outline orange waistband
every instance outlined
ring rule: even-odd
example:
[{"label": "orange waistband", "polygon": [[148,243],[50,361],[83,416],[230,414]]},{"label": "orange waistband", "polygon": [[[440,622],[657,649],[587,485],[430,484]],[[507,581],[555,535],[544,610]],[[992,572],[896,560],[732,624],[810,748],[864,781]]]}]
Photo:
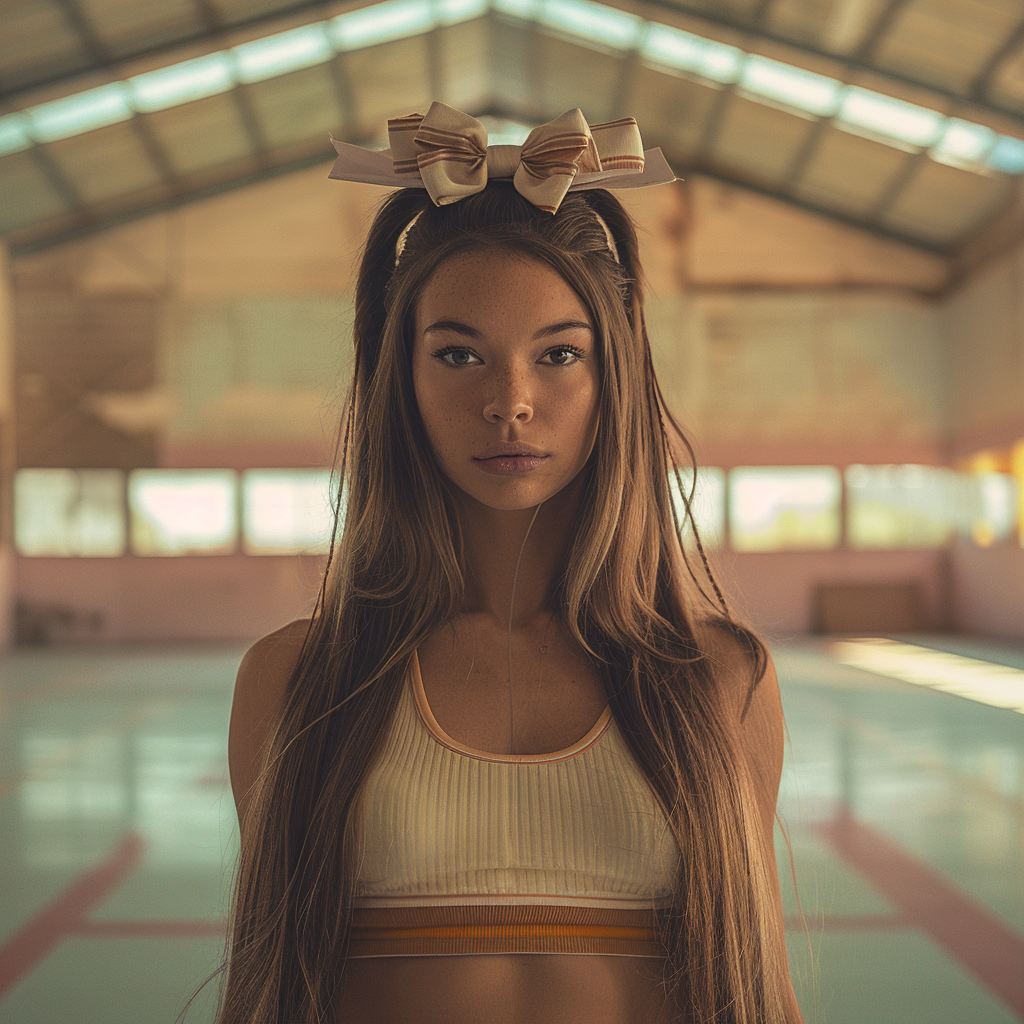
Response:
[{"label": "orange waistband", "polygon": [[625,910],[535,905],[487,905],[483,906],[363,907],[354,909],[349,957],[531,953],[571,953],[658,957],[664,956],[664,949],[657,932],[657,922],[654,910]]}]

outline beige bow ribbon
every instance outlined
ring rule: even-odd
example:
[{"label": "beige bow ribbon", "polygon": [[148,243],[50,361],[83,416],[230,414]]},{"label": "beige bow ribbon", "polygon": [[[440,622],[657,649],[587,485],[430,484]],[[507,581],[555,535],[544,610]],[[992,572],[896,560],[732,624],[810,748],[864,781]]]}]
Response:
[{"label": "beige bow ribbon", "polygon": [[389,120],[388,127],[395,176],[418,176],[436,206],[451,204],[485,188],[489,178],[511,178],[516,189],[536,207],[554,214],[578,175],[614,170],[634,174],[643,173],[645,157],[636,119],[629,117],[589,127],[579,108],[569,110],[556,119],[533,130],[521,146],[487,145],[487,131],[480,121],[444,103],[433,102],[426,115],[415,114]]}]

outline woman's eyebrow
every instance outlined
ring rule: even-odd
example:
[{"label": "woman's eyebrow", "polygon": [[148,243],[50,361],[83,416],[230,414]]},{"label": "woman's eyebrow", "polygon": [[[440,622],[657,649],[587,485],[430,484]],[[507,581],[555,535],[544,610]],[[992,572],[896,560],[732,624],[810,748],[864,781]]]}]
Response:
[{"label": "woman's eyebrow", "polygon": [[535,337],[538,338],[550,336],[568,330],[585,330],[592,333],[593,330],[589,322],[571,319],[567,319],[556,323],[542,329],[536,333]]},{"label": "woman's eyebrow", "polygon": [[[483,336],[479,330],[459,321],[446,319],[437,321],[425,328],[423,333],[427,334],[431,332],[451,332],[475,339],[479,339]],[[538,338],[548,337],[569,330],[586,330],[592,332],[592,326],[584,320],[567,319],[547,326],[539,330],[533,337]]]},{"label": "woman's eyebrow", "polygon": [[474,328],[461,322],[453,320],[440,320],[426,327],[423,332],[425,334],[435,331],[443,331],[457,333],[471,338],[478,339],[482,336],[480,332]]}]

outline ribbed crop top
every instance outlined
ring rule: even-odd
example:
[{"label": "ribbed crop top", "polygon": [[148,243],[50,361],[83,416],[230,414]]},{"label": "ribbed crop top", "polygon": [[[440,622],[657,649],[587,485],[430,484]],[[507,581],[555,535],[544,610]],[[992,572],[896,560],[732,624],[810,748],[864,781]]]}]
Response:
[{"label": "ribbed crop top", "polygon": [[656,908],[667,905],[681,854],[659,802],[625,743],[608,706],[586,735],[569,748],[546,754],[500,755],[468,748],[444,733],[430,711],[415,654],[387,738],[366,780],[361,803],[361,843],[350,957],[536,952],[664,956],[656,931]]}]

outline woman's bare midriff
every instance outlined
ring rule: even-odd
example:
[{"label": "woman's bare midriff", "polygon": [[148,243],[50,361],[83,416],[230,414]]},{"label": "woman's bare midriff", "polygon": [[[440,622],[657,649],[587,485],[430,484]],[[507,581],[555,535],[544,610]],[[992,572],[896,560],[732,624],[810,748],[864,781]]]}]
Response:
[{"label": "woman's bare midriff", "polygon": [[[660,958],[586,954],[500,954],[353,958],[346,965],[335,1010],[335,1024],[598,1024],[670,1024],[673,1016],[666,1010]],[[513,636],[513,698],[515,750],[510,751],[508,636],[467,615],[428,639],[418,650],[418,662],[428,705],[445,733],[469,747],[494,753],[547,753],[568,748],[591,730],[607,703],[599,675],[583,651],[575,648],[557,621]]]},{"label": "woman's bare midriff", "polygon": [[673,1018],[666,1005],[661,979],[662,964],[658,958],[530,953],[468,956],[375,957],[350,959],[343,972],[342,989],[335,1003],[334,1024],[672,1024]]}]

